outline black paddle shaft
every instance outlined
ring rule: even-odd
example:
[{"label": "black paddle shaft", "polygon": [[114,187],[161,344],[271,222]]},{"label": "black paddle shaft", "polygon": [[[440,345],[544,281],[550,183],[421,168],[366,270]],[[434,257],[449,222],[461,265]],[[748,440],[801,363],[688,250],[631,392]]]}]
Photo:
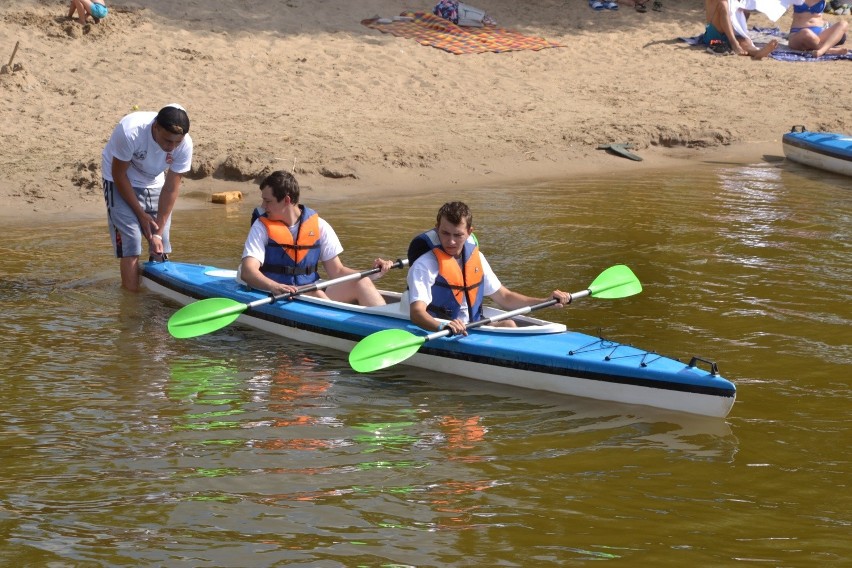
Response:
[{"label": "black paddle shaft", "polygon": [[[351,280],[355,280],[381,272],[381,268],[376,267],[359,273],[355,273],[330,281],[321,282],[298,288],[296,292],[289,292],[278,295],[271,295],[271,303],[281,300],[289,299],[295,296],[329,287],[336,284]],[[390,269],[401,268],[408,264],[407,260],[398,259],[391,265]]]},{"label": "black paddle shaft", "polygon": [[[487,318],[466,324],[466,329],[471,329],[487,325],[496,321],[501,321],[505,319],[509,319],[505,314],[501,314],[502,317],[498,316]],[[560,302],[557,299],[553,298],[545,302],[525,307],[523,313],[528,313],[540,309],[547,308]],[[518,316],[522,314],[514,314]]]},{"label": "black paddle shaft", "polygon": [[[522,315],[558,304],[560,302],[555,298],[551,298],[550,300],[501,314],[490,318],[486,318],[478,321],[466,324],[465,329],[471,329],[487,325],[496,321],[500,321],[520,315]],[[591,291],[589,289],[576,292],[570,295],[571,301],[590,295]],[[445,329],[444,331],[449,331],[448,335],[452,335],[452,330]],[[435,334],[432,334],[428,337],[432,338]]]}]

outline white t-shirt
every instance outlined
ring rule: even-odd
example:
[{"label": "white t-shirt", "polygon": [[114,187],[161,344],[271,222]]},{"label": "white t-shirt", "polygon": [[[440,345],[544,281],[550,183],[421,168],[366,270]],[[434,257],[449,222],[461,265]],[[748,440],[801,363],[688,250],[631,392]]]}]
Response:
[{"label": "white t-shirt", "polygon": [[[266,226],[258,219],[252,225],[244,246],[242,258],[253,257],[263,264],[265,260],[265,248],[269,240]],[[319,241],[320,249],[320,261],[324,262],[332,259],[343,252],[343,248],[333,228],[323,219],[318,218],[318,224],[320,235]],[[295,241],[299,223],[288,227]]]},{"label": "white t-shirt", "polygon": [[[431,289],[439,273],[438,260],[431,251],[420,256],[409,269],[407,276],[407,281],[409,289],[409,302],[422,301],[429,305],[432,301],[432,294]],[[483,271],[483,279],[482,284],[484,297],[490,296],[495,293],[503,286],[489,265],[484,255],[479,252]],[[459,319],[466,323],[469,319],[466,297],[462,303]]]},{"label": "white t-shirt", "polygon": [[157,112],[135,112],[125,116],[117,125],[102,153],[102,177],[110,181],[114,181],[112,174],[113,157],[130,163],[127,174],[132,186],[144,188],[161,188],[165,180],[164,170],[170,169],[176,173],[184,173],[190,170],[193,151],[193,143],[189,134],[185,135],[181,143],[172,152],[166,153],[154,140],[152,128]]}]

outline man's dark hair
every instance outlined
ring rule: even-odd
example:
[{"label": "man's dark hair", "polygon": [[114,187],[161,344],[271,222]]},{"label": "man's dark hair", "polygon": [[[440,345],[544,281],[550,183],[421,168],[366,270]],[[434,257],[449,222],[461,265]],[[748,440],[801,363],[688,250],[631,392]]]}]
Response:
[{"label": "man's dark hair", "polygon": [[473,215],[469,208],[465,203],[456,201],[445,203],[440,209],[436,218],[436,226],[440,224],[442,216],[450,223],[454,225],[459,225],[462,221],[466,221],[468,230],[472,229],[473,225]]},{"label": "man's dark hair", "polygon": [[273,195],[279,202],[283,200],[285,196],[289,196],[292,204],[298,204],[300,195],[300,190],[298,182],[290,172],[280,170],[272,173],[262,180],[259,185],[261,190],[268,186],[272,191]]},{"label": "man's dark hair", "polygon": [[187,114],[184,109],[173,106],[166,106],[159,111],[156,118],[156,122],[160,127],[173,134],[185,135],[189,132],[190,122]]}]

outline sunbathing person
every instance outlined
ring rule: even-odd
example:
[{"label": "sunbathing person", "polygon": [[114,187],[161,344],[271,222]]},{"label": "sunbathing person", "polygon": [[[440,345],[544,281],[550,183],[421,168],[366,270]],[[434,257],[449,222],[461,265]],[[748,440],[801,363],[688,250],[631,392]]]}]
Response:
[{"label": "sunbathing person", "polygon": [[848,53],[848,48],[837,47],[845,43],[848,24],[846,20],[841,20],[832,25],[827,24],[822,15],[826,5],[825,0],[818,0],[811,5],[806,0],[802,3],[793,6],[793,19],[788,39],[788,46],[792,49],[811,52],[816,58],[826,54],[837,55],[844,55]]},{"label": "sunbathing person", "polygon": [[712,42],[720,42],[728,47],[737,55],[750,56],[756,59],[763,59],[778,47],[778,41],[773,39],[762,48],[758,48],[748,36],[746,28],[746,11],[737,0],[705,0],[705,6],[707,25],[703,36],[704,43],[710,46]]}]

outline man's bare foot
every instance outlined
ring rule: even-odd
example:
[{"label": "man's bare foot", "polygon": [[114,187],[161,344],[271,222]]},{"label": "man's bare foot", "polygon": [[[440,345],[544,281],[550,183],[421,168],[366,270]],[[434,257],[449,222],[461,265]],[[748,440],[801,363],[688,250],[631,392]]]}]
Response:
[{"label": "man's bare foot", "polygon": [[778,44],[777,40],[773,39],[764,46],[757,51],[751,54],[752,58],[757,59],[761,59],[767,56],[771,53],[777,48]]}]

